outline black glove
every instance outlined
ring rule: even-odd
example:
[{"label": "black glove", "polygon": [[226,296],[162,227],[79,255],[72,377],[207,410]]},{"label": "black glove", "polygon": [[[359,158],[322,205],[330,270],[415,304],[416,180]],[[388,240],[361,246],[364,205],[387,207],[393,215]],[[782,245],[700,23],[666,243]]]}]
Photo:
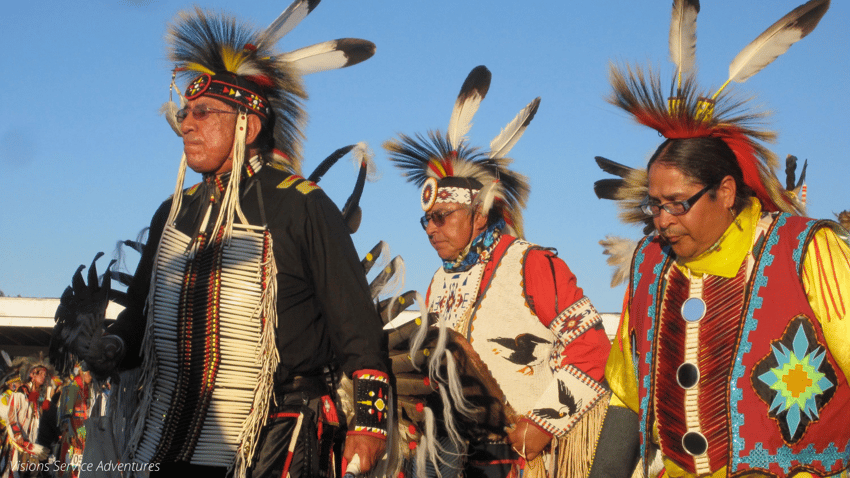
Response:
[{"label": "black glove", "polygon": [[[51,340],[50,357],[55,366],[60,370],[65,371],[72,365],[77,357],[88,361],[89,357],[99,362],[98,357],[108,350],[113,357],[118,356],[113,345],[99,344],[104,330],[105,312],[108,304],[111,281],[109,273],[103,275],[103,283],[99,285],[96,261],[104,254],[101,252],[96,255],[88,271],[88,285],[80,272],[86,267],[81,265],[73,276],[72,283],[63,293],[55,317],[56,322]],[[116,261],[112,260],[107,268],[107,272]]]}]

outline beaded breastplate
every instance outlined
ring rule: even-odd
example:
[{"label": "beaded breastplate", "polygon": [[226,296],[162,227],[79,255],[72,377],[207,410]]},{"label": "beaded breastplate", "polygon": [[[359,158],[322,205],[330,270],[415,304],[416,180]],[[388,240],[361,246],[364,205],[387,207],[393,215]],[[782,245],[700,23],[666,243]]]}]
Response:
[{"label": "beaded breastplate", "polygon": [[218,227],[217,234],[200,238],[193,247],[190,238],[170,225],[165,228],[158,252],[148,311],[148,323],[144,345],[145,355],[142,398],[134,437],[136,462],[187,461],[197,465],[232,466],[236,457],[249,458],[267,412],[277,354],[274,345],[274,278],[274,262],[270,235],[266,228],[233,224],[228,241],[225,237],[225,226]]}]

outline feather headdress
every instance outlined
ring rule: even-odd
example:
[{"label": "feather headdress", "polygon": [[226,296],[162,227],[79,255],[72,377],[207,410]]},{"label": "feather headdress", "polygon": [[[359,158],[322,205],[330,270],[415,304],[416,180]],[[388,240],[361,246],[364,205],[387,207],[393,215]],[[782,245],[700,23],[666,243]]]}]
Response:
[{"label": "feather headdress", "polygon": [[[320,0],[296,0],[265,30],[259,31],[229,16],[196,8],[190,11],[181,12],[169,27],[167,38],[169,59],[175,63],[175,77],[187,78],[190,82],[180,103],[202,96],[211,96],[256,114],[263,119],[266,133],[267,159],[281,163],[295,173],[300,173],[302,130],[306,117],[301,104],[307,96],[302,84],[301,75],[345,67],[364,61],[374,54],[375,44],[364,40],[347,38],[325,42],[286,53],[275,51],[275,44],[311,12],[318,4]],[[177,106],[172,101],[163,108],[169,122],[179,135],[180,129],[176,119]]]},{"label": "feather headdress", "polygon": [[[774,141],[775,133],[762,129],[763,113],[749,109],[746,100],[736,98],[725,89],[731,81],[744,82],[813,30],[829,7],[830,0],[812,0],[798,7],[771,26],[742,50],[731,63],[728,80],[716,92],[700,91],[692,71],[695,49],[696,19],[700,4],[694,0],[674,0],[670,33],[670,55],[677,68],[677,77],[670,88],[671,94],[668,99],[658,74],[635,67],[612,67],[610,75],[613,91],[608,101],[633,115],[636,121],[656,130],[667,139],[714,137],[720,139],[732,150],[743,174],[744,183],[751,188],[766,211],[782,211],[800,214],[803,209],[801,204],[782,187],[773,170],[778,167],[778,159],[763,143]],[[633,209],[646,195],[646,183],[641,187],[635,181],[645,180],[646,175],[633,172],[618,174],[601,168],[623,178],[598,181],[595,186],[598,197],[620,200],[622,209]],[[625,222],[646,224],[646,218],[624,210],[621,215]]]},{"label": "feather headdress", "polygon": [[[730,66],[729,79],[713,94],[700,90],[695,79],[696,22],[700,7],[698,0],[674,0],[669,33],[669,52],[676,69],[668,98],[656,73],[632,67],[611,67],[610,78],[613,89],[609,102],[633,115],[636,121],[657,131],[667,139],[713,137],[722,140],[733,153],[742,173],[744,183],[753,191],[765,210],[801,214],[805,206],[782,186],[774,172],[778,164],[777,158],[763,143],[774,141],[775,133],[760,128],[765,114],[749,109],[746,101],[729,94],[724,88],[732,81],[743,82],[770,63],[813,30],[830,5],[828,0],[812,0],[790,12],[760,35],[737,55]],[[655,226],[652,219],[641,212],[640,205],[647,195],[648,177],[646,169],[632,168],[598,156],[596,160],[600,168],[618,177],[598,180],[593,187],[599,198],[617,200],[620,210],[620,218],[626,223],[642,225],[644,234],[651,234]],[[611,286],[622,282],[632,255],[623,253],[632,246],[622,246],[626,241],[608,239],[600,242],[609,258],[608,263],[616,268]]]},{"label": "feather headdress", "polygon": [[436,202],[457,202],[481,206],[482,213],[488,214],[494,203],[500,206],[508,229],[507,233],[522,237],[522,210],[525,206],[530,189],[526,177],[509,169],[512,160],[507,155],[522,135],[536,113],[541,99],[537,98],[528,105],[491,141],[489,150],[485,151],[469,145],[466,136],[471,127],[473,117],[489,89],[491,74],[485,66],[478,66],[471,71],[463,85],[454,106],[446,135],[438,131],[430,131],[426,137],[420,134],[413,136],[400,134],[398,139],[389,140],[382,145],[389,152],[390,158],[410,182],[422,187],[421,196],[423,210],[429,211]]}]

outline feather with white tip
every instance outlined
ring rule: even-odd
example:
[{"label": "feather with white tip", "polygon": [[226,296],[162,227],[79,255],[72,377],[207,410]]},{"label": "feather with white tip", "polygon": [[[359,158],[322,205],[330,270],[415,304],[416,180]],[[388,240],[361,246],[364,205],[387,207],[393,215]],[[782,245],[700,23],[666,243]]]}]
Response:
[{"label": "feather with white tip", "polygon": [[481,65],[472,70],[463,84],[453,109],[448,128],[447,135],[452,148],[457,150],[472,126],[472,119],[477,111],[489,88],[491,79],[491,73],[485,66]]},{"label": "feather with white tip", "polygon": [[489,156],[493,158],[506,156],[523,134],[537,112],[540,102],[540,97],[537,97],[524,108],[518,114],[491,142]]},{"label": "feather with white tip", "polygon": [[366,179],[370,182],[375,182],[380,178],[380,174],[377,169],[374,159],[374,152],[369,148],[367,143],[363,142],[358,142],[355,147],[352,154],[352,159],[356,167],[361,167],[365,166],[367,172]]},{"label": "feather with white tip", "polygon": [[618,236],[607,236],[598,242],[603,248],[603,252],[607,257],[607,264],[614,267],[614,271],[611,282],[611,287],[615,287],[623,283],[628,279],[631,261],[635,249],[637,245],[636,241]]},{"label": "feather with white tip", "polygon": [[674,0],[673,5],[669,36],[669,46],[671,61],[677,66],[677,74],[681,80],[681,75],[692,70],[695,64],[696,42],[696,22],[700,7],[698,0]]},{"label": "feather with white tip", "polygon": [[375,44],[366,40],[350,38],[343,38],[319,43],[283,54],[278,57],[278,62],[286,62],[300,74],[304,75],[347,67],[361,62],[373,56],[376,50]]},{"label": "feather with white tip", "polygon": [[260,42],[269,47],[275,44],[303,20],[318,4],[320,0],[296,0],[279,15],[262,33]]},{"label": "feather with white tip", "polygon": [[729,70],[729,79],[714,96],[718,94],[730,81],[741,83],[747,80],[788,50],[792,45],[806,36],[814,29],[828,9],[830,4],[830,0],[812,0],[797,7],[767,29],[738,53],[730,65]]}]

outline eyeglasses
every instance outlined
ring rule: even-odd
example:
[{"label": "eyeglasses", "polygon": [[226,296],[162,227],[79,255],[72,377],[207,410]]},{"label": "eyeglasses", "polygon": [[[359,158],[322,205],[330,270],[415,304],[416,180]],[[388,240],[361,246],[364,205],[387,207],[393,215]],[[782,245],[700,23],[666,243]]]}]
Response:
[{"label": "eyeglasses", "polygon": [[715,187],[715,185],[711,185],[704,188],[688,199],[683,201],[676,201],[660,204],[650,203],[650,198],[646,198],[641,202],[640,207],[642,212],[649,216],[656,217],[660,215],[662,209],[673,216],[679,216],[687,213],[700,198],[708,191]]},{"label": "eyeglasses", "polygon": [[420,218],[420,223],[423,229],[427,229],[429,222],[433,221],[435,226],[440,227],[444,225],[447,217],[455,212],[467,209],[462,207],[449,211],[439,211],[426,214]]},{"label": "eyeglasses", "polygon": [[185,107],[177,111],[176,116],[177,123],[182,123],[186,118],[190,112],[195,120],[203,120],[207,118],[209,114],[217,113],[226,114],[238,114],[238,111],[230,111],[211,108],[205,105],[199,105],[192,107]]}]

